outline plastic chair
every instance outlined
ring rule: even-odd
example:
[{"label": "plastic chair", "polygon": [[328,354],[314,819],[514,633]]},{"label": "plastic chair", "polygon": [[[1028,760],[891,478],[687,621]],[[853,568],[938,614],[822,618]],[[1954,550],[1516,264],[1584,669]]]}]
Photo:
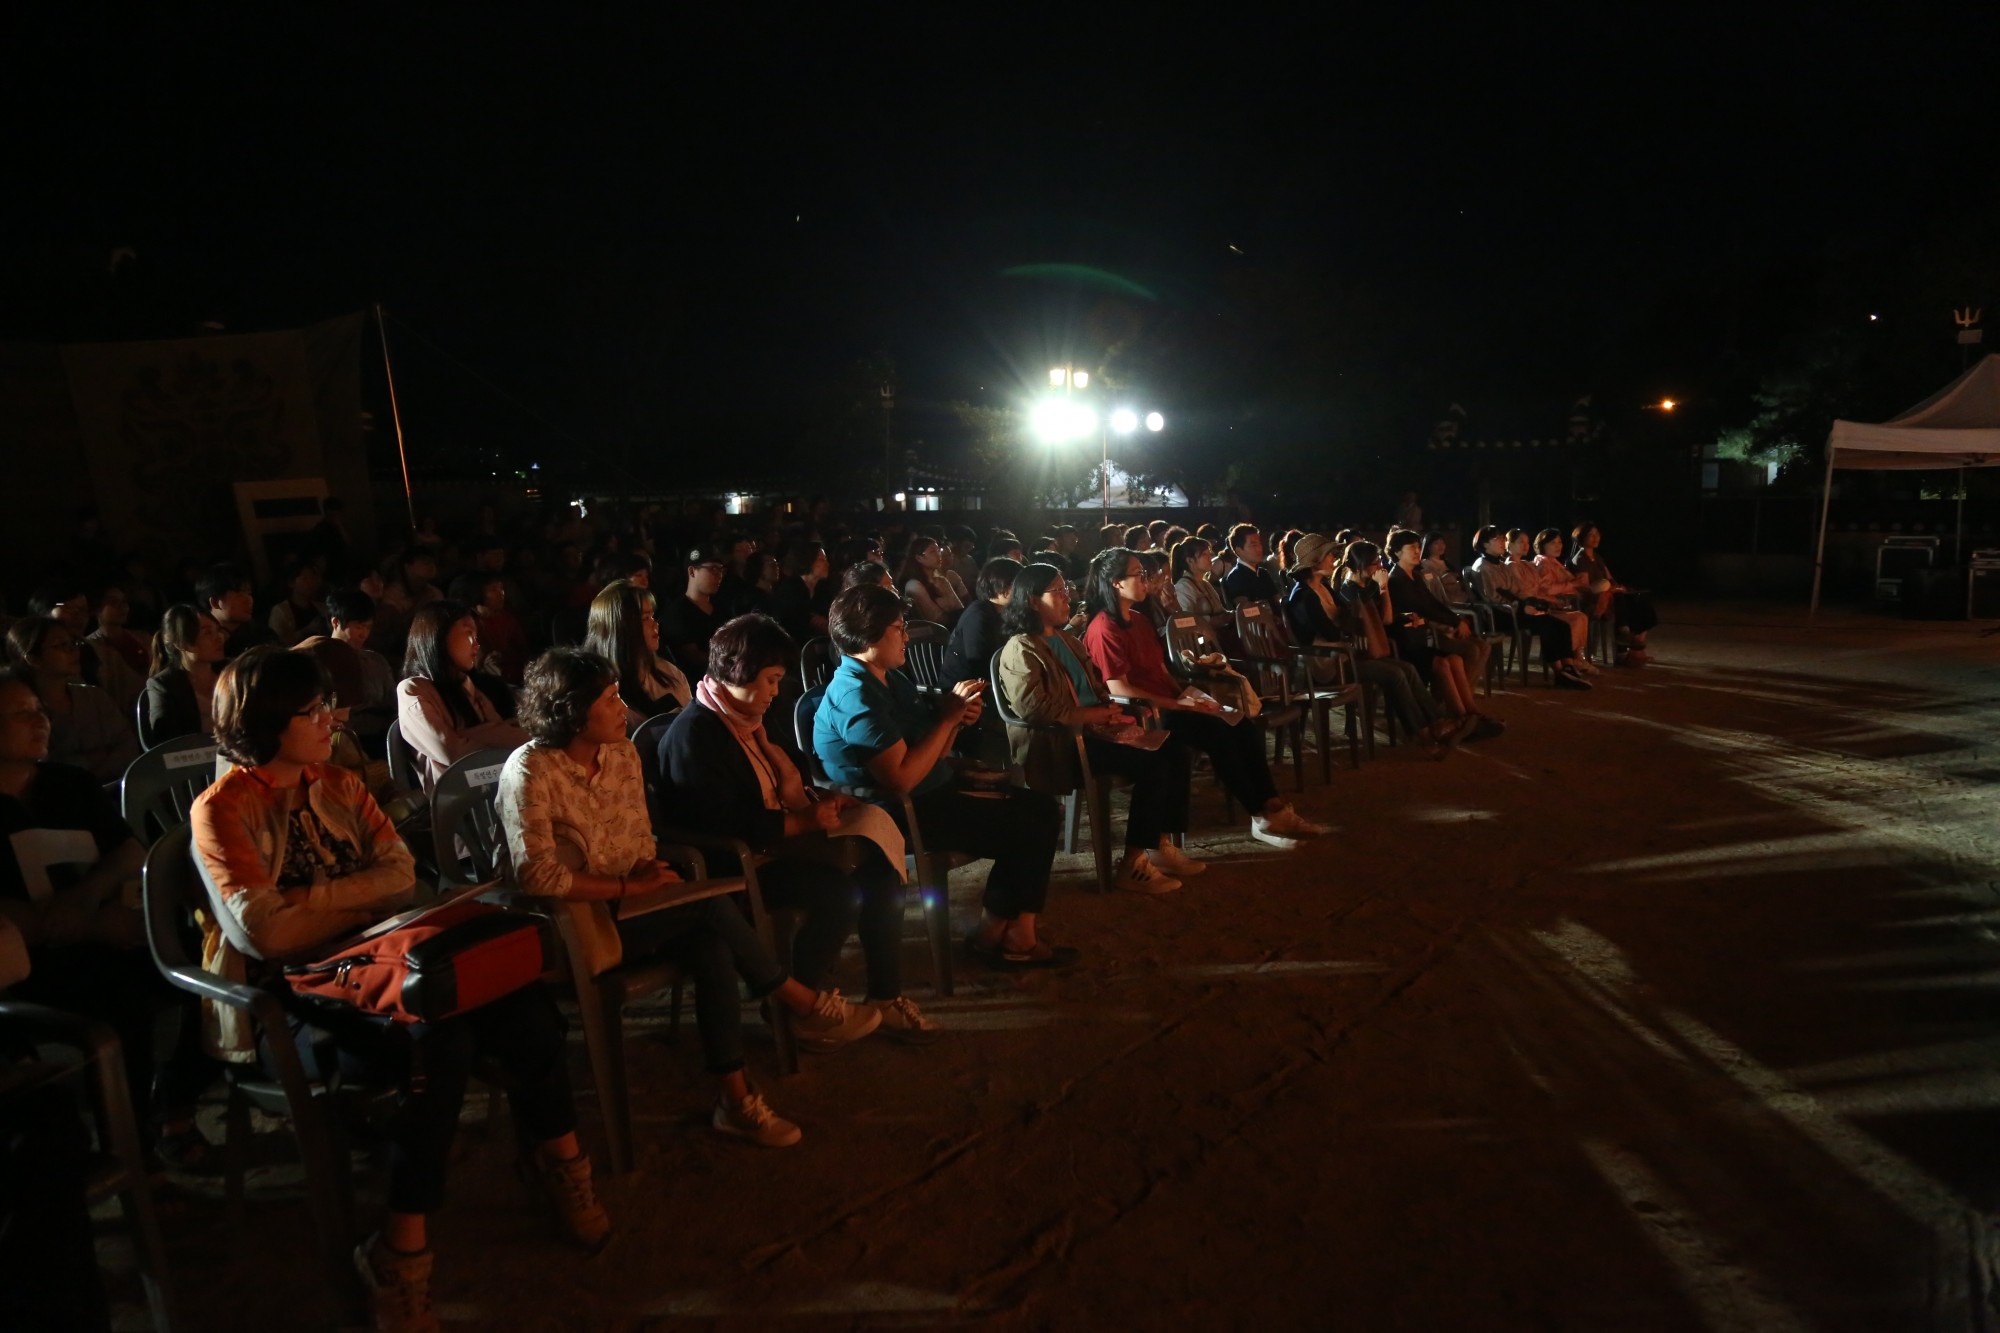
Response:
[{"label": "plastic chair", "polygon": [[[1333,644],[1310,642],[1302,632],[1288,640],[1295,662],[1291,697],[1307,709],[1313,718],[1320,757],[1323,782],[1331,782],[1331,714],[1337,708],[1346,710],[1344,731],[1350,752],[1350,768],[1360,768],[1361,729],[1368,696],[1355,667],[1351,648],[1347,643]],[[1320,661],[1334,664],[1335,681],[1324,682],[1315,667]]]},{"label": "plastic chair", "polygon": [[187,824],[194,800],[214,781],[218,751],[217,742],[209,735],[193,735],[169,741],[141,754],[129,764],[118,786],[121,815],[142,843],[150,846],[157,838]]},{"label": "plastic chair", "polygon": [[77,1053],[94,1084],[87,1108],[96,1121],[98,1150],[89,1163],[85,1186],[86,1200],[91,1206],[115,1197],[131,1230],[140,1275],[155,1329],[167,1333],[172,1327],[171,1285],[164,1244],[153,1205],[119,1039],[110,1026],[67,1012],[27,1002],[0,1000],[0,1022],[40,1045],[61,1046]]},{"label": "plastic chair", "polygon": [[1237,632],[1242,644],[1242,655],[1230,663],[1247,677],[1265,703],[1257,717],[1244,725],[1255,725],[1274,739],[1274,751],[1281,756],[1284,737],[1289,734],[1295,791],[1304,791],[1302,758],[1305,707],[1292,701],[1291,666],[1295,659],[1293,647],[1276,613],[1264,602],[1239,602],[1234,612]]},{"label": "plastic chair", "polygon": [[[328,1292],[350,1316],[360,1314],[360,1294],[351,1260],[355,1231],[348,1159],[335,1099],[361,1096],[363,1089],[312,1083],[306,1078],[282,1004],[275,993],[210,973],[189,958],[181,936],[194,910],[207,908],[207,895],[193,861],[190,830],[183,825],[163,835],[149,850],[143,873],[143,895],[148,939],[155,964],[169,983],[198,997],[245,1013],[275,1068],[275,1077],[265,1074],[261,1065],[233,1064],[227,1067],[228,1098],[224,1151],[226,1200],[233,1225],[242,1230],[244,1168],[250,1129],[249,1106],[287,1118],[299,1149]],[[365,1091],[378,1101],[386,1095],[383,1089]]]},{"label": "plastic chair", "polygon": [[1496,633],[1511,653],[1502,671],[1518,668],[1522,684],[1526,685],[1529,679],[1528,642],[1529,638],[1522,611],[1518,606],[1496,602],[1484,596],[1475,565],[1466,565],[1461,572],[1461,578],[1475,607],[1483,608]]},{"label": "plastic chair", "polygon": [[948,997],[954,994],[949,911],[948,878],[950,870],[970,863],[975,858],[951,851],[930,851],[925,848],[917,815],[907,795],[863,786],[846,786],[829,781],[813,747],[813,724],[825,691],[823,686],[806,691],[794,707],[795,740],[811,766],[811,776],[816,784],[879,804],[893,799],[901,808],[908,868],[919,889],[920,902],[933,968],[934,983],[940,995]]},{"label": "plastic chair", "polygon": [[506,841],[496,808],[500,775],[512,749],[489,746],[462,757],[439,778],[431,798],[431,819],[434,847],[441,888],[491,882],[502,875],[506,856]]},{"label": "plastic chair", "polygon": [[807,691],[823,688],[829,682],[836,667],[839,655],[829,637],[821,636],[806,640],[800,650],[800,671],[803,689]]},{"label": "plastic chair", "polygon": [[1066,734],[1074,743],[1080,774],[1078,785],[1062,797],[1064,805],[1064,853],[1075,853],[1083,806],[1088,806],[1093,854],[1099,890],[1108,893],[1114,887],[1111,854],[1111,793],[1114,779],[1095,775],[1090,765],[1083,730],[1078,726],[1031,723],[1014,712],[1002,689],[996,652],[989,664],[989,701],[1003,725]]},{"label": "plastic chair", "polygon": [[1488,648],[1483,684],[1483,694],[1490,698],[1496,677],[1501,670],[1507,638],[1496,630],[1492,609],[1475,601],[1470,590],[1459,576],[1440,575],[1427,571],[1423,575],[1424,581],[1433,594],[1452,608],[1461,619],[1470,620],[1474,632]]},{"label": "plastic chair", "polygon": [[391,722],[385,733],[386,758],[392,780],[401,790],[420,793],[425,790],[414,749],[406,740],[398,722]]},{"label": "plastic chair", "polygon": [[922,694],[939,695],[945,688],[942,681],[943,657],[951,632],[946,626],[919,620],[906,622],[907,651],[905,670]]}]

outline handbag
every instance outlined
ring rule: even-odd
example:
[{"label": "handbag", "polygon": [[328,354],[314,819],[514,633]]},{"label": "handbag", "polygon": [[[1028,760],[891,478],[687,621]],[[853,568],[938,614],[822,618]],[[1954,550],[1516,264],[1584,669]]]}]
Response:
[{"label": "handbag", "polygon": [[283,977],[295,995],[311,1000],[335,1003],[399,1023],[436,1022],[467,1013],[537,981],[552,967],[553,957],[545,919],[462,896],[386,919],[326,958],[284,966]]}]

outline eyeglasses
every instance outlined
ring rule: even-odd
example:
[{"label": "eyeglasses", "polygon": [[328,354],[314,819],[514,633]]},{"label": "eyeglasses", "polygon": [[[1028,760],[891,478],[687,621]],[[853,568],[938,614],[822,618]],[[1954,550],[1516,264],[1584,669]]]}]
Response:
[{"label": "eyeglasses", "polygon": [[336,705],[330,700],[322,699],[306,708],[294,713],[293,717],[317,721],[328,719],[333,715]]}]

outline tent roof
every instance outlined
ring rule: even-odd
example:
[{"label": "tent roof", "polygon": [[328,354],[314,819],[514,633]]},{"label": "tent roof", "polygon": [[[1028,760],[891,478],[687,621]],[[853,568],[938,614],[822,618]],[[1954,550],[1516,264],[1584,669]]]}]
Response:
[{"label": "tent roof", "polygon": [[2000,358],[1989,354],[1933,396],[1886,423],[1874,424],[1836,420],[1830,439],[1832,467],[1854,469],[1924,469],[2000,466]]}]

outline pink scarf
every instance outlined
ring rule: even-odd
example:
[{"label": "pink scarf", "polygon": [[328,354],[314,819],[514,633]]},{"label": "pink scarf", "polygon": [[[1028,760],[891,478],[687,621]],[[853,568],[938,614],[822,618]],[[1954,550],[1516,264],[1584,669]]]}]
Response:
[{"label": "pink scarf", "polygon": [[696,685],[695,698],[720,719],[743,749],[758,777],[766,810],[801,809],[807,802],[802,779],[787,755],[768,739],[762,714],[752,714],[730,693],[716,684],[712,677],[704,676]]}]

